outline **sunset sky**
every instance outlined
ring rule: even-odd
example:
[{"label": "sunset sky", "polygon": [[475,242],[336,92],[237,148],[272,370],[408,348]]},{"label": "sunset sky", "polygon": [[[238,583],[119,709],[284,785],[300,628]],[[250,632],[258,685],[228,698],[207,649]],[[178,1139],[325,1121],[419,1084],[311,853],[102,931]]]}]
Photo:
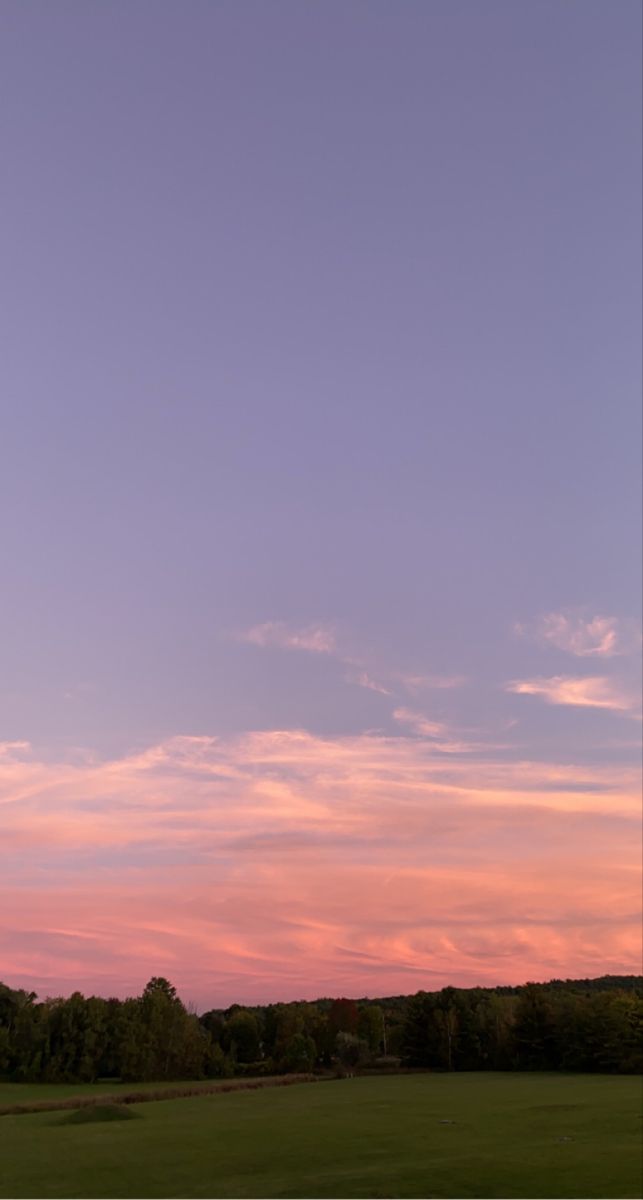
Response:
[{"label": "sunset sky", "polygon": [[382,995],[443,987],[640,971],[640,781],[641,7],[637,0],[130,0],[4,0],[0,13],[2,125],[0,527],[0,980],[50,996],[79,990],[124,997],[162,973],[198,1008],[331,995]]}]

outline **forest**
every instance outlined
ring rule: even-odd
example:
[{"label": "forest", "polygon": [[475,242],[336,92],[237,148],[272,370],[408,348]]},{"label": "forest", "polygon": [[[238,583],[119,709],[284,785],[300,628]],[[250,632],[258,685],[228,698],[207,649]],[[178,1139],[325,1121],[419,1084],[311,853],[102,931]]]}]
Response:
[{"label": "forest", "polygon": [[0,984],[0,1079],[21,1082],[64,1082],[186,1080],[235,1076],[256,1077],[304,1071],[343,1074],[423,1069],[439,1071],[516,1070],[630,1073],[643,1071],[643,978],[639,976],[604,976],[599,979],[559,980],[516,987],[454,988],[375,1000],[339,998],[212,1010],[199,1015],[185,1007],[172,984],[162,977],[152,977],[140,996],[123,1000],[82,995],[38,1000],[37,994]]}]

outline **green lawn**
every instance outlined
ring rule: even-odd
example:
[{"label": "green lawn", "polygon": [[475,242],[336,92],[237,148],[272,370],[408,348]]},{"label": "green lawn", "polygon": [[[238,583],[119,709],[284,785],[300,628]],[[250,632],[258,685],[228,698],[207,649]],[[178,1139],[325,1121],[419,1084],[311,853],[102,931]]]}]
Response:
[{"label": "green lawn", "polygon": [[480,1073],[359,1078],[140,1105],[136,1110],[142,1119],[78,1125],[64,1123],[65,1112],[0,1118],[0,1195],[4,1197],[576,1197],[641,1197],[641,1089],[639,1080],[629,1077]]}]

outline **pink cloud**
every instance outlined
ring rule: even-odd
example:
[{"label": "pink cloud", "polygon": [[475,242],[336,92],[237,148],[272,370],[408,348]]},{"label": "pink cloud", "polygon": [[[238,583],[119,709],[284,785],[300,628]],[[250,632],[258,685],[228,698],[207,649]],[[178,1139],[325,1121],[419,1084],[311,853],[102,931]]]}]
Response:
[{"label": "pink cloud", "polygon": [[540,678],[512,681],[507,686],[507,690],[514,693],[540,697],[550,704],[604,709],[627,713],[636,708],[633,698],[620,689],[618,685],[608,678],[598,676],[586,677],[555,676],[548,678]]},{"label": "pink cloud", "polygon": [[567,611],[547,613],[532,624],[517,623],[514,630],[521,635],[530,636],[543,643],[548,644],[577,657],[597,657],[606,658],[634,652],[640,647],[640,630],[633,621],[622,620],[614,616],[596,615],[590,618],[577,611]]},{"label": "pink cloud", "polygon": [[393,712],[393,718],[399,723],[406,726],[416,735],[429,739],[433,750],[445,754],[470,754],[476,751],[484,751],[504,749],[504,745],[472,740],[456,735],[447,724],[431,720],[421,713],[404,707],[398,707]]},{"label": "pink cloud", "polygon": [[381,683],[375,679],[367,672],[363,670],[347,676],[347,682],[351,683],[371,691],[387,696],[391,695],[391,691]]},{"label": "pink cloud", "polygon": [[393,716],[396,721],[407,726],[415,733],[431,738],[441,737],[447,735],[447,727],[444,723],[431,720],[420,713],[404,707],[399,707],[393,711]]},{"label": "pink cloud", "polygon": [[414,695],[421,692],[434,689],[438,690],[459,688],[467,683],[466,677],[461,675],[431,675],[405,674],[400,676],[400,680],[407,691]]},{"label": "pink cloud", "polygon": [[280,621],[270,621],[255,626],[240,634],[240,640],[264,648],[305,651],[314,653],[331,654],[335,652],[336,642],[334,631],[326,625],[311,625],[304,627],[294,627]]},{"label": "pink cloud", "polygon": [[526,977],[637,969],[640,829],[637,772],[613,767],[582,769],[568,764],[436,757],[429,738],[366,736],[320,739],[300,729],[251,733],[229,738],[179,737],[113,762],[46,763],[16,747],[0,759],[0,945],[6,981],[52,992],[85,989],[122,994],[138,990],[154,972],[169,975],[186,997],[204,1005],[338,993],[381,994],[455,983],[518,981]]}]

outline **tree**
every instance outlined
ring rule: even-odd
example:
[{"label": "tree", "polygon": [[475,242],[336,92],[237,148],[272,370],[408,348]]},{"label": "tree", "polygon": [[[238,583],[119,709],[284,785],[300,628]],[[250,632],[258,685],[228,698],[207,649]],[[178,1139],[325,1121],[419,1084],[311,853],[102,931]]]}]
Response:
[{"label": "tree", "polygon": [[344,1068],[353,1069],[368,1060],[369,1054],[368,1045],[364,1040],[351,1033],[340,1031],[336,1038],[336,1049],[337,1057]]},{"label": "tree", "polygon": [[156,997],[163,998],[169,1002],[174,1003],[181,1003],[178,997],[176,989],[165,977],[152,977],[145,986],[143,993],[143,999]]},{"label": "tree", "polygon": [[440,992],[434,1010],[434,1018],[441,1035],[441,1054],[444,1064],[450,1072],[454,1069],[458,1046],[457,1042],[460,1023],[458,997],[455,987],[447,987]]},{"label": "tree", "polygon": [[384,1039],[384,1020],[382,1008],[377,1005],[366,1005],[359,1008],[357,1034],[368,1046],[371,1055],[376,1055],[382,1052]]},{"label": "tree", "polygon": [[358,1024],[358,1010],[355,1001],[340,997],[332,1002],[328,1015],[328,1021],[331,1034],[335,1035],[340,1032],[356,1034]]},{"label": "tree", "polygon": [[260,1054],[260,1044],[259,1025],[255,1014],[247,1010],[238,1009],[226,1023],[226,1038],[233,1060],[242,1063],[256,1062]]},{"label": "tree", "polygon": [[289,1072],[306,1071],[311,1071],[314,1067],[317,1055],[316,1045],[312,1037],[303,1032],[297,1032],[292,1037],[283,1051],[280,1060],[280,1068]]},{"label": "tree", "polygon": [[520,992],[516,1006],[514,1033],[518,1063],[522,1068],[547,1070],[557,1067],[557,1033],[552,1002],[544,987],[529,982]]},{"label": "tree", "polygon": [[445,988],[438,992],[388,998],[379,1004],[342,999],[274,1005],[250,1010],[234,1004],[225,1013],[213,1010],[199,1019],[185,1008],[172,984],[164,977],[153,977],[138,998],[105,1000],[76,992],[67,998],[51,998],[39,1003],[35,994],[0,984],[0,1072],[10,1080],[79,1083],[110,1075],[128,1081],[194,1078],[253,1072],[260,1059],[262,1071],[310,1070],[319,1061],[330,1067],[334,1058],[350,1070],[381,1050],[402,1054],[406,1063],[427,1068],[459,1070],[553,1069],[637,1073],[643,1071],[643,980],[632,977],[607,977],[593,981],[555,981],[550,985],[480,989]]}]

